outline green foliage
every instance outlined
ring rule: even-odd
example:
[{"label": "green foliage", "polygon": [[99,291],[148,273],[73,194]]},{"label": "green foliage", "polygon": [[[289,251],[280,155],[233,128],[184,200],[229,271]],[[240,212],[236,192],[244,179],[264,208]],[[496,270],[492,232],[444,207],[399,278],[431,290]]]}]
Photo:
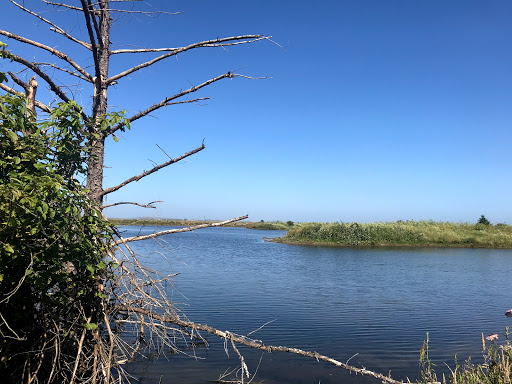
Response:
[{"label": "green foliage", "polygon": [[[27,112],[24,98],[6,95],[0,97],[0,312],[2,319],[0,326],[0,371],[9,372],[10,378],[21,378],[28,366],[36,367],[39,359],[44,359],[38,374],[39,382],[44,382],[55,356],[51,351],[42,355],[38,353],[50,339],[59,339],[62,343],[63,353],[76,354],[76,337],[85,329],[94,330],[95,318],[101,313],[101,296],[97,288],[98,278],[106,275],[109,266],[102,260],[112,237],[112,229],[94,202],[87,197],[87,190],[76,180],[84,177],[87,170],[85,163],[89,155],[89,133],[84,127],[80,108],[76,103],[62,104],[55,108],[48,122],[38,125]],[[94,318],[92,323],[85,320],[89,317]],[[29,132],[24,137],[22,131]],[[57,381],[64,381],[61,376]]]},{"label": "green foliage", "polygon": [[[10,52],[6,50],[7,44],[4,43],[0,41],[0,59],[10,58],[11,56]],[[0,83],[8,81],[7,80],[7,78],[4,72],[0,71]]]},{"label": "green foliage", "polygon": [[288,231],[287,235],[277,241],[289,242],[331,244],[351,246],[384,246],[388,245],[417,246],[436,246],[512,248],[512,226],[504,225],[496,226],[479,224],[475,225],[460,223],[448,223],[429,221],[400,221],[387,223],[308,223],[296,226]]},{"label": "green foliage", "polygon": [[269,222],[261,221],[259,222],[250,222],[244,223],[244,226],[249,229],[270,230],[286,230],[290,228],[288,224],[280,221]]},{"label": "green foliage", "polygon": [[479,219],[477,223],[478,224],[487,225],[485,226],[491,225],[490,221],[482,214]]}]

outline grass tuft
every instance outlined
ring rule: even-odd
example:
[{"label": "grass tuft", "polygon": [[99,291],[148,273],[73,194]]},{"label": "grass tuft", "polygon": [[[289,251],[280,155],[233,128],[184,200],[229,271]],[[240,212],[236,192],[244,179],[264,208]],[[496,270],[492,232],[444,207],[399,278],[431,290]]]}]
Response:
[{"label": "grass tuft", "polygon": [[[454,369],[448,367],[450,371],[447,378],[443,373],[442,379],[442,383],[461,384],[510,384],[512,381],[512,345],[509,339],[509,331],[507,326],[505,335],[506,341],[501,345],[497,342],[497,338],[492,340],[487,348],[483,334],[482,341],[484,363],[475,365],[469,359],[461,365],[455,361],[455,365]],[[428,355],[429,341],[427,332],[427,339],[423,343],[420,353],[420,363],[421,373],[419,383],[428,384],[439,383],[435,370],[435,366],[431,361]]]}]

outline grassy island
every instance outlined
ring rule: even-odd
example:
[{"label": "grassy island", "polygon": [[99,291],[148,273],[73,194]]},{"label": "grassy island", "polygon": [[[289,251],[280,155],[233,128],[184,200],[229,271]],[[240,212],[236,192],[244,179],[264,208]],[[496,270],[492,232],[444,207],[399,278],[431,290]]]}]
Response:
[{"label": "grassy island", "polygon": [[504,224],[491,225],[479,223],[475,224],[426,221],[397,221],[399,222],[375,223],[307,223],[290,229],[286,236],[276,239],[277,242],[301,244],[349,246],[428,246],[451,247],[500,248],[512,248],[512,226]]}]

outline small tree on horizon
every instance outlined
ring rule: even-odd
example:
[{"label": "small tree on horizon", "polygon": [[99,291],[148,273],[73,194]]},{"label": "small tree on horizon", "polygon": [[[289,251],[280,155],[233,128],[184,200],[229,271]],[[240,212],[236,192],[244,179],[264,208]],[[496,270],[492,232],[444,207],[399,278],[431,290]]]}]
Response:
[{"label": "small tree on horizon", "polygon": [[487,225],[491,225],[491,222],[482,214],[479,219],[477,223],[478,224]]}]

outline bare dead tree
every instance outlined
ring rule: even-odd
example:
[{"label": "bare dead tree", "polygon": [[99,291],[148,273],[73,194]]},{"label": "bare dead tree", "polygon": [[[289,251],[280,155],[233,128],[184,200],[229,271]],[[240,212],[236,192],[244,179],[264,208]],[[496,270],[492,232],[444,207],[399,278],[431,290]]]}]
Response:
[{"label": "bare dead tree", "polygon": [[[61,359],[62,353],[57,335],[45,340],[41,353],[47,350],[55,350],[54,368],[68,370],[71,383],[113,383],[111,370],[116,370],[118,378],[130,380],[122,366],[149,347],[158,350],[165,347],[179,352],[178,342],[206,342],[200,332],[212,334],[229,343],[240,359],[242,373],[248,375],[248,367],[235,344],[239,344],[270,352],[281,351],[326,361],[349,371],[371,376],[391,384],[400,383],[389,377],[363,369],[357,368],[320,354],[287,347],[267,345],[246,335],[238,335],[189,321],[184,314],[178,311],[165,292],[165,283],[171,283],[176,274],[163,275],[146,267],[129,246],[129,242],[141,240],[156,240],[162,235],[208,227],[216,227],[247,218],[242,216],[225,221],[163,231],[150,235],[124,238],[118,233],[105,256],[112,264],[114,278],[97,281],[97,292],[107,298],[101,302],[102,311],[93,314],[83,310],[88,323],[97,322],[103,325],[97,329],[84,328],[82,333],[76,336],[76,355],[70,360]],[[103,178],[105,140],[130,124],[164,107],[195,102],[209,98],[202,97],[186,100],[187,96],[224,79],[251,77],[229,71],[205,80],[201,83],[167,96],[160,101],[148,106],[121,122],[107,129],[102,128],[102,118],[109,112],[108,93],[110,87],[122,81],[128,76],[174,56],[202,48],[214,48],[245,45],[271,38],[257,34],[239,35],[209,39],[178,47],[119,49],[111,49],[111,30],[113,15],[137,13],[152,17],[156,13],[130,8],[137,0],[81,0],[72,4],[43,0],[42,2],[52,7],[78,13],[84,21],[87,39],[76,37],[57,24],[13,0],[9,0],[11,4],[49,26],[50,30],[91,53],[92,71],[80,64],[68,53],[10,31],[0,30],[0,35],[48,52],[59,60],[54,63],[36,63],[15,54],[10,58],[34,75],[27,85],[13,73],[8,73],[23,92],[0,83],[0,87],[4,92],[27,95],[29,107],[35,117],[35,107],[49,114],[51,107],[35,98],[36,76],[44,82],[58,100],[68,102],[73,99],[56,80],[48,75],[47,68],[56,69],[60,74],[93,86],[91,111],[81,113],[88,130],[95,138],[91,141],[92,152],[88,162],[87,186],[90,191],[90,197],[101,208],[123,204],[131,204],[146,208],[154,208],[153,203],[121,202],[103,206],[103,197],[199,152],[205,148],[204,144],[138,175],[133,176],[114,186],[103,188]],[[114,55],[133,54],[141,56],[148,53],[161,53],[156,57],[148,60],[141,58],[140,63],[115,74],[110,74],[110,58]],[[59,380],[52,367],[50,379]],[[136,339],[123,337],[128,330]],[[29,375],[27,382],[35,382],[36,378]],[[173,14],[161,11],[155,15]]]},{"label": "bare dead tree", "polygon": [[[100,0],[96,2],[80,0],[81,7],[60,2],[42,1],[47,4],[80,13],[84,20],[89,41],[78,39],[56,24],[13,0],[9,0],[12,4],[49,25],[51,30],[78,44],[91,52],[94,71],[90,73],[67,54],[50,46],[5,30],[0,30],[0,34],[21,43],[27,44],[48,52],[60,59],[60,63],[34,63],[13,54],[13,60],[33,71],[46,82],[57,98],[65,102],[71,100],[64,91],[44,71],[44,66],[50,66],[93,86],[92,109],[84,118],[92,123],[89,129],[99,137],[93,144],[93,152],[88,165],[87,186],[91,192],[91,197],[101,205],[104,196],[119,188],[103,188],[104,151],[106,138],[124,127],[126,123],[119,124],[108,131],[102,131],[99,121],[100,117],[106,114],[108,109],[108,92],[109,88],[129,75],[161,61],[185,52],[201,48],[222,47],[252,43],[269,38],[261,35],[240,35],[206,40],[180,47],[164,48],[125,49],[117,50],[111,49],[110,33],[113,13],[137,13],[148,14],[148,12],[112,8],[109,0]],[[149,106],[140,112],[127,118],[126,122],[133,122],[161,108],[172,105],[191,103],[208,98],[198,98],[191,100],[180,100],[186,96],[223,79],[243,76],[229,71],[225,73],[207,80],[202,83],[164,98],[162,101]],[[163,54],[150,60],[143,60],[139,64],[113,75],[109,74],[110,56],[117,54],[141,54],[161,51]],[[37,107],[47,112],[43,103],[36,102]],[[8,92],[16,92],[3,84],[2,89]],[[158,168],[160,169],[174,163],[170,162]],[[123,6],[134,1],[124,1]],[[163,11],[158,14],[169,14]],[[25,90],[25,86],[17,82]],[[173,162],[181,160],[185,155]]]}]

